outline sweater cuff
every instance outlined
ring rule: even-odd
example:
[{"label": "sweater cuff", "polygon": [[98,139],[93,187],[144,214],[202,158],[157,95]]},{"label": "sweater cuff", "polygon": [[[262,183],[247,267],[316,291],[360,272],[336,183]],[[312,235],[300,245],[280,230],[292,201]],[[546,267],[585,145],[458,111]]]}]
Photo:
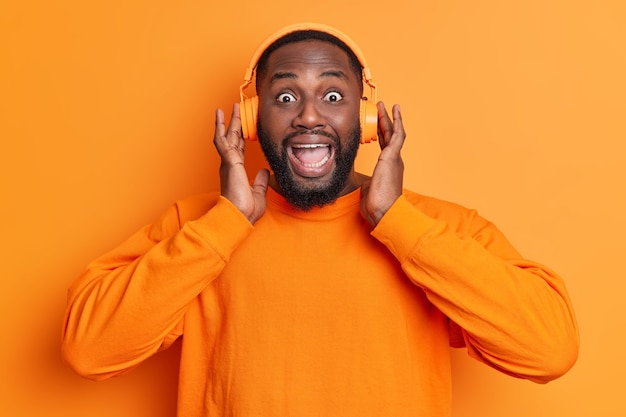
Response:
[{"label": "sweater cuff", "polygon": [[420,211],[409,202],[405,195],[403,195],[398,198],[381,219],[371,234],[388,248],[402,264],[415,249],[418,246],[424,241],[429,234],[429,232],[437,222]]},{"label": "sweater cuff", "polygon": [[220,196],[215,206],[198,219],[187,223],[190,228],[204,239],[226,262],[237,247],[253,230],[253,226],[240,210],[235,207],[229,200],[222,196]]}]

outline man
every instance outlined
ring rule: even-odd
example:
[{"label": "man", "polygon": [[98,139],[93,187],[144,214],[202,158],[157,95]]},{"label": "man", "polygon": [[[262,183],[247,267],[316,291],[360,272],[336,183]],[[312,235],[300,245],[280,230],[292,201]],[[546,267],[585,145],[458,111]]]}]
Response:
[{"label": "man", "polygon": [[361,135],[362,63],[344,41],[319,25],[287,32],[266,48],[257,65],[258,137],[274,175],[262,169],[250,187],[244,167],[244,144],[240,108],[236,103],[228,128],[222,111],[217,109],[214,142],[220,157],[221,192],[185,199],[110,253],[94,261],[71,287],[63,341],[64,357],[79,374],[98,380],[127,372],[183,335],[178,410],[179,416],[450,416],[450,346],[465,347],[472,357],[506,374],[542,383],[564,374],[577,357],[578,337],[573,311],[562,280],[547,268],[521,257],[492,224],[466,208],[402,189],[403,165],[400,153],[405,137],[400,108],[394,105],[391,118],[382,103],[378,103],[378,137],[382,151],[371,178],[354,171],[354,161]]}]

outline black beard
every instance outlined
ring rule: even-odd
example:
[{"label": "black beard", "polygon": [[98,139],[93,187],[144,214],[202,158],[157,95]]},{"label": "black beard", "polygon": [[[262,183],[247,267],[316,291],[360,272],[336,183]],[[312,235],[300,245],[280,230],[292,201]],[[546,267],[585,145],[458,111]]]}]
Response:
[{"label": "black beard", "polygon": [[360,125],[358,121],[350,133],[347,147],[344,149],[338,138],[323,131],[316,131],[311,133],[328,136],[334,141],[336,166],[329,183],[325,185],[314,185],[305,187],[297,183],[289,167],[286,145],[286,137],[282,142],[282,146],[274,146],[259,122],[257,128],[260,145],[267,161],[274,174],[282,195],[291,205],[306,212],[316,206],[321,207],[335,202],[340,195],[353,168],[360,141]]}]

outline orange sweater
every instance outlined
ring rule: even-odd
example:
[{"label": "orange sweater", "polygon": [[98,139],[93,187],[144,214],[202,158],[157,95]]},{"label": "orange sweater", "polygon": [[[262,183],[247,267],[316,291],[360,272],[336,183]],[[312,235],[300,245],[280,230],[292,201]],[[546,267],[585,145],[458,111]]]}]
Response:
[{"label": "orange sweater", "polygon": [[472,211],[460,206],[408,192],[398,199],[374,230],[359,216],[359,190],[339,199],[334,205],[304,213],[292,210],[281,196],[269,189],[267,212],[253,227],[229,201],[213,193],[178,202],[158,220],[109,253],[94,261],[71,287],[63,339],[64,357],[79,374],[96,380],[127,372],[183,334],[178,411],[179,417],[204,416],[262,417],[267,416],[430,416],[450,416],[450,373],[449,346],[466,346],[470,355],[505,373],[543,383],[562,375],[577,359],[578,337],[574,315],[562,280],[549,270],[520,256],[495,227]]}]

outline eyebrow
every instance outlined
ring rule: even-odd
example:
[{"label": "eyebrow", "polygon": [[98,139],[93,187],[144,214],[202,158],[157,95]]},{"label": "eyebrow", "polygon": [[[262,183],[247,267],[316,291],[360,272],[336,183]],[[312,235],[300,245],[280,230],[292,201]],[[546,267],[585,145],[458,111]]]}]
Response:
[{"label": "eyebrow", "polygon": [[[324,78],[333,77],[341,79],[347,81],[349,77],[343,71],[339,70],[330,70],[322,73],[318,78]],[[270,83],[273,84],[275,81],[283,79],[298,79],[298,77],[295,73],[289,72],[275,72],[270,79]]]}]

